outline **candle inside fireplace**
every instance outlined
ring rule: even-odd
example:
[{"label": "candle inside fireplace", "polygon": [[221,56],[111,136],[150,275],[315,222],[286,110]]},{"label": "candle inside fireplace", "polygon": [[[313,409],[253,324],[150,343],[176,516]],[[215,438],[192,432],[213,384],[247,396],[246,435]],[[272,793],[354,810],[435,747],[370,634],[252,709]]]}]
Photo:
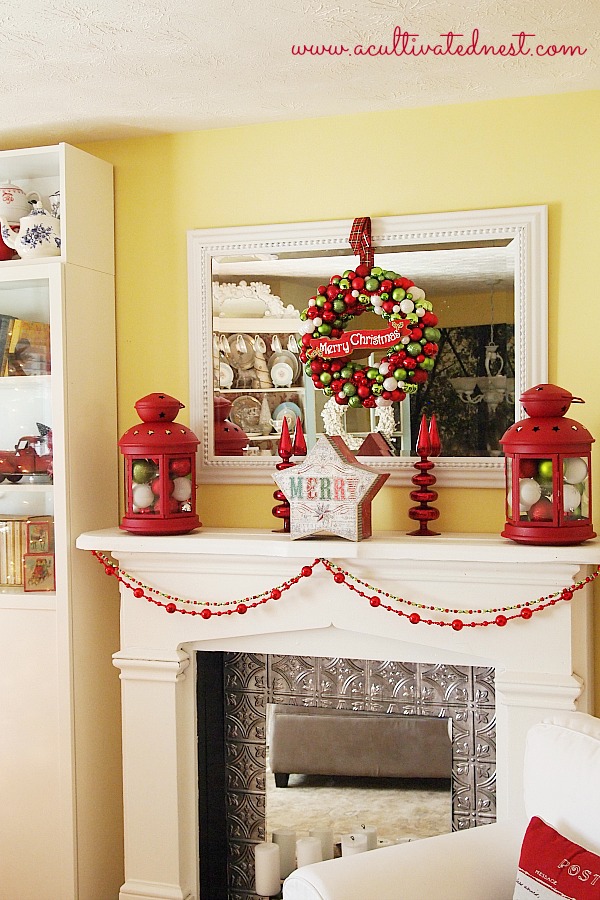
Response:
[{"label": "candle inside fireplace", "polygon": [[368,851],[368,839],[366,834],[362,833],[353,833],[355,834],[343,835],[341,841],[342,857],[347,856]]},{"label": "candle inside fireplace", "polygon": [[299,867],[322,861],[323,857],[320,838],[313,836],[299,838],[296,843],[296,849],[297,867]]},{"label": "candle inside fireplace", "polygon": [[378,842],[377,829],[373,826],[368,826],[362,825],[360,833],[367,835],[367,849],[369,850],[376,849]]},{"label": "candle inside fireplace", "polygon": [[272,840],[279,846],[280,854],[280,874],[281,880],[284,880],[290,873],[296,869],[296,832],[288,828],[282,828],[273,831]]},{"label": "candle inside fireplace", "polygon": [[333,859],[334,855],[334,848],[333,831],[330,829],[311,829],[309,832],[310,836],[319,838],[321,844],[323,860]]},{"label": "candle inside fireplace", "polygon": [[271,897],[280,893],[280,849],[277,844],[270,842],[260,842],[255,847],[255,892],[260,896],[267,896]]}]

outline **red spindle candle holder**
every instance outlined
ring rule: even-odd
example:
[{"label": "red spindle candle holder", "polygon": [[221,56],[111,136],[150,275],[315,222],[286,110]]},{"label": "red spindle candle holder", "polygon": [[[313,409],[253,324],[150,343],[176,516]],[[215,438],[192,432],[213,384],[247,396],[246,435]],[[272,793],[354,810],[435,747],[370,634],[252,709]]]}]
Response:
[{"label": "red spindle candle holder", "polygon": [[410,492],[410,498],[420,504],[409,509],[408,514],[410,518],[419,522],[419,528],[407,534],[418,536],[435,536],[440,534],[428,528],[428,523],[439,518],[439,510],[428,505],[437,499],[438,493],[431,487],[436,483],[436,479],[432,472],[435,464],[427,457],[440,455],[441,445],[435,417],[433,414],[428,428],[426,417],[423,413],[417,440],[416,451],[420,458],[414,465],[419,472],[411,478],[417,489]]},{"label": "red spindle candle holder", "polygon": [[[290,461],[291,456],[305,456],[307,452],[306,444],[300,419],[296,419],[293,442],[291,441],[287,419],[283,417],[281,435],[278,447],[278,453],[282,461],[275,465],[279,472],[296,464]],[[277,505],[272,510],[272,515],[281,520],[284,526],[280,529],[273,529],[273,533],[290,533],[290,504],[282,491],[278,489],[273,494],[274,499],[278,501]]]}]

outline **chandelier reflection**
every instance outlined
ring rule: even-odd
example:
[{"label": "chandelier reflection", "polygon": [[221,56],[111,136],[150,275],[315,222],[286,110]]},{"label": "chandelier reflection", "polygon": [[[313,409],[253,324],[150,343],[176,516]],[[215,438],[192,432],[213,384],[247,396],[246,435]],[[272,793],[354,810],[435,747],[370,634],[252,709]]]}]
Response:
[{"label": "chandelier reflection", "polygon": [[486,374],[479,376],[463,376],[451,378],[450,382],[462,402],[473,406],[485,401],[490,413],[494,413],[499,405],[505,400],[512,404],[515,400],[515,378],[503,374],[505,362],[494,339],[494,289],[499,282],[495,282],[491,287],[490,304],[491,317],[489,342],[485,347],[484,366]]}]

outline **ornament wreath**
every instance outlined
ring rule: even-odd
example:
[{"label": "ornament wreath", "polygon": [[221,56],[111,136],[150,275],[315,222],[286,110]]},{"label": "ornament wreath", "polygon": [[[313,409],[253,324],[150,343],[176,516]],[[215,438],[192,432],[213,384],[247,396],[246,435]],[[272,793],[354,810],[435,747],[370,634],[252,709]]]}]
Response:
[{"label": "ornament wreath", "polygon": [[[404,399],[407,393],[414,393],[433,368],[441,333],[437,327],[438,319],[423,290],[415,286],[413,281],[394,272],[361,262],[355,269],[331,277],[329,284],[319,286],[302,315],[300,358],[315,387],[334,399],[339,404],[354,407],[384,407]],[[352,353],[342,340],[346,324],[367,311],[371,311],[389,323],[389,332],[379,332],[382,347],[389,347],[388,334],[393,344],[380,363],[373,366],[351,360]]]},{"label": "ornament wreath", "polygon": [[[167,594],[140,582],[99,551],[92,551],[93,555],[104,567],[106,574],[114,577],[138,599],[142,599],[164,609],[169,614],[178,613],[199,616],[206,620],[214,616],[238,614],[242,615],[272,600],[278,600],[303,578],[310,577],[317,566],[321,564],[337,584],[343,585],[369,602],[371,608],[384,610],[400,617],[406,617],[411,624],[437,625],[459,631],[465,627],[494,626],[505,627],[512,619],[530,620],[534,614],[564,601],[570,601],[576,591],[595,580],[600,573],[600,566],[589,576],[551,594],[523,603],[500,607],[463,610],[426,604],[408,600],[377,588],[355,576],[338,565],[324,558],[315,558],[311,564],[303,566],[298,574],[277,586],[239,600],[208,601],[183,598]],[[450,620],[431,618],[430,612],[458,617]],[[490,619],[465,621],[464,616],[495,616]],[[392,604],[401,604],[410,609],[409,613]],[[187,605],[201,607],[201,609],[185,609]]]}]

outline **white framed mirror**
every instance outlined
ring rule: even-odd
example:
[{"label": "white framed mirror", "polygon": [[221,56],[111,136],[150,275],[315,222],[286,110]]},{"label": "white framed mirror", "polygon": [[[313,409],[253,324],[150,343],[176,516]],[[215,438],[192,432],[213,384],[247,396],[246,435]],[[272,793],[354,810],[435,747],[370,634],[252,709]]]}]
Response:
[{"label": "white framed mirror", "polygon": [[[502,487],[504,464],[498,440],[509,425],[522,415],[518,397],[529,387],[547,381],[547,207],[533,206],[371,219],[375,264],[403,275],[423,289],[439,320],[439,353],[426,383],[383,416],[369,409],[351,410],[334,416],[322,391],[317,390],[298,357],[303,311],[319,285],[359,263],[348,241],[353,220],[343,220],[188,231],[190,370],[190,424],[200,438],[198,474],[201,482],[271,484],[277,456],[278,433],[284,416],[291,425],[300,416],[309,448],[320,433],[342,433],[356,453],[369,433],[378,432],[382,455],[360,457],[365,464],[391,473],[388,484],[410,484],[416,433],[422,412],[436,414],[443,450],[435,465],[439,486]],[[215,398],[236,428],[226,434],[215,420]],[[376,327],[365,321],[359,327]]]}]

